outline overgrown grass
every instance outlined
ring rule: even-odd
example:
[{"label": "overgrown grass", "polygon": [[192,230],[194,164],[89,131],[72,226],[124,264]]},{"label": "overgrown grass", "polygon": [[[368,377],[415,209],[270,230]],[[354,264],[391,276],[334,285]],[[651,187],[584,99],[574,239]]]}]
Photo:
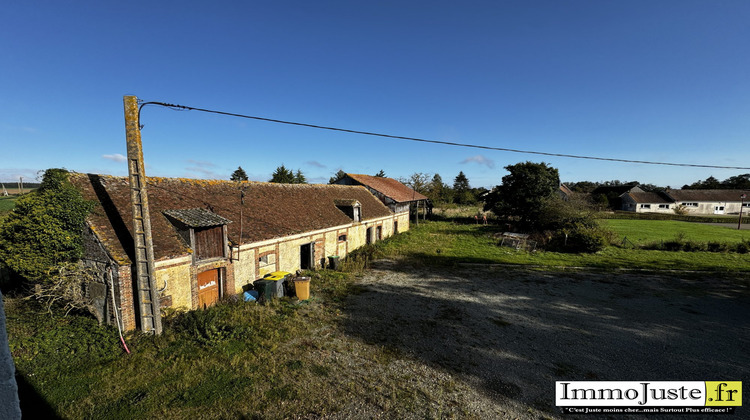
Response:
[{"label": "overgrown grass", "polygon": [[[406,412],[416,411],[427,417],[437,417],[440,410],[454,410],[455,400],[442,400],[443,393],[436,393],[434,397],[418,392],[420,384],[402,379],[404,372],[399,368],[382,369],[393,363],[403,363],[403,355],[395,355],[391,349],[346,336],[339,324],[345,317],[341,302],[345,296],[356,292],[353,273],[322,270],[306,273],[312,277],[312,298],[304,303],[288,298],[272,300],[266,305],[230,300],[205,310],[173,314],[165,318],[165,332],[157,337],[131,333],[126,338],[132,353],[128,355],[120,348],[116,330],[83,316],[52,316],[31,302],[6,298],[7,324],[10,344],[22,384],[22,405],[27,418],[102,418],[106,419],[149,418],[292,418],[304,415],[315,417],[338,412],[355,400],[379,409]],[[432,381],[435,386],[461,392],[452,384]],[[38,394],[37,404],[23,406],[32,394]]]},{"label": "overgrown grass", "polygon": [[[592,267],[604,269],[614,269],[625,268],[659,270],[670,269],[716,271],[750,271],[750,256],[742,254],[703,252],[677,252],[631,249],[609,246],[600,252],[591,254],[572,254],[540,251],[534,252],[520,251],[510,248],[497,246],[497,240],[492,238],[492,234],[501,230],[494,226],[482,226],[444,222],[426,222],[408,232],[382,244],[382,255],[393,258],[404,258],[424,264],[434,264],[453,265],[460,263],[476,263],[530,265],[542,267]],[[723,231],[721,227],[703,226]]]}]

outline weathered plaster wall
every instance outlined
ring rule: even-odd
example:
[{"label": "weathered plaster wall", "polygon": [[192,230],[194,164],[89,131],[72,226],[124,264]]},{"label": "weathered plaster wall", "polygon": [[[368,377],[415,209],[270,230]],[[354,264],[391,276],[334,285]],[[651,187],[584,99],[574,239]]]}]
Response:
[{"label": "weathered plaster wall", "polygon": [[[723,214],[739,214],[741,203],[737,202],[699,202],[697,207],[686,207],[689,214],[698,214],[711,215],[715,214],[715,206],[725,206]],[[746,208],[743,214],[747,213],[748,209]]]},{"label": "weathered plaster wall", "polygon": [[[164,289],[161,295],[163,303],[167,297],[173,308],[191,309],[197,306],[196,276],[198,272],[214,268],[224,268],[224,295],[242,292],[244,287],[267,274],[276,271],[287,271],[293,273],[300,269],[301,261],[301,245],[315,242],[315,266],[320,267],[322,261],[331,255],[337,255],[343,258],[350,252],[366,244],[365,234],[368,227],[372,229],[374,239],[377,225],[382,227],[382,240],[394,234],[394,220],[399,222],[398,232],[406,232],[409,228],[409,216],[407,212],[392,216],[313,232],[307,234],[242,245],[239,252],[231,262],[224,259],[193,264],[191,255],[155,263],[157,290]],[[133,283],[130,266],[119,267],[119,279],[121,293],[119,305],[123,308],[123,325],[126,330],[136,329],[136,303],[133,294]],[[346,241],[338,241],[339,235],[346,235]],[[268,261],[261,263],[261,257]]]},{"label": "weathered plaster wall", "polygon": [[177,309],[191,309],[192,305],[191,272],[191,258],[187,257],[174,260],[155,262],[155,277],[157,290],[165,289],[160,295],[162,298],[171,297],[171,307]]},{"label": "weathered plaster wall", "polygon": [[244,287],[253,282],[256,278],[256,269],[258,257],[258,253],[257,250],[247,245],[243,245],[240,249],[239,260],[234,262],[235,293],[241,293]]}]

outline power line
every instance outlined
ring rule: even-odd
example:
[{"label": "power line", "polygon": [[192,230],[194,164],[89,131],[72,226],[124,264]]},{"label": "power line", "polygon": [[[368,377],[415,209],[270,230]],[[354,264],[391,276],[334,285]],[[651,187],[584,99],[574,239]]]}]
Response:
[{"label": "power line", "polygon": [[143,102],[139,109],[139,126],[140,124],[140,109],[147,105],[157,105],[176,110],[189,110],[256,120],[268,122],[312,128],[349,133],[380,137],[419,142],[489,150],[557,157],[591,160],[669,166],[726,169],[750,170],[750,167],[742,167],[696,164],[650,161],[623,159],[556,153],[524,150],[471,144],[427,139],[348,129],[296,122],[260,117],[194,107],[157,102]]}]

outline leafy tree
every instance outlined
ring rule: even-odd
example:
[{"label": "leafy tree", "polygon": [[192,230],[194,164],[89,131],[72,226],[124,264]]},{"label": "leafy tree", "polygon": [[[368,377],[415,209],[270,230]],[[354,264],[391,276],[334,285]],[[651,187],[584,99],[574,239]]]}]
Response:
[{"label": "leafy tree", "polygon": [[582,193],[591,193],[595,188],[599,186],[599,184],[594,182],[586,181],[582,181],[578,182],[566,183],[566,184],[573,192]]},{"label": "leafy tree", "polygon": [[537,227],[542,214],[544,201],[555,195],[559,185],[559,175],[558,170],[544,163],[536,163],[528,162],[511,165],[505,167],[510,173],[502,178],[502,184],[497,187],[488,195],[484,210],[490,210],[498,216],[504,218],[513,217],[517,218],[522,226],[528,228],[533,228]]},{"label": "leafy tree", "polygon": [[386,176],[385,172],[381,169],[376,175],[375,173],[375,177],[386,177]]},{"label": "leafy tree", "polygon": [[306,183],[306,179],[300,170],[298,169],[296,173],[288,169],[282,164],[281,166],[277,167],[272,176],[269,182],[276,183],[282,183],[295,184]]},{"label": "leafy tree", "polygon": [[408,179],[404,180],[402,178],[401,182],[421,194],[427,194],[427,192],[429,181],[429,175],[422,173],[413,173]]},{"label": "leafy tree", "polygon": [[446,202],[446,198],[449,194],[449,187],[443,183],[441,176],[439,174],[435,174],[432,179],[429,183],[427,187],[427,195],[433,203],[441,203]]},{"label": "leafy tree", "polygon": [[702,181],[698,181],[689,185],[685,185],[681,188],[686,189],[722,189],[722,183],[717,180],[714,176],[710,176]]},{"label": "leafy tree", "polygon": [[53,281],[63,265],[79,260],[83,254],[82,230],[87,216],[93,208],[94,203],[84,200],[79,191],[69,182],[69,172],[63,169],[48,169],[44,174],[40,188],[18,199],[16,206],[0,224],[0,262],[11,270],[25,279],[37,283]]},{"label": "leafy tree", "polygon": [[665,191],[665,188],[652,184],[649,183],[645,184],[638,184],[641,189],[648,192],[658,192]]},{"label": "leafy tree", "polygon": [[348,175],[342,170],[338,170],[329,180],[329,184],[333,184],[342,179],[346,177]]},{"label": "leafy tree", "polygon": [[748,174],[743,174],[731,177],[725,180],[721,183],[722,188],[733,189],[750,189],[750,173],[746,173]]},{"label": "leafy tree", "polygon": [[602,210],[609,207],[609,200],[606,194],[600,194],[593,195],[591,198],[592,203],[599,209]]},{"label": "leafy tree", "polygon": [[238,169],[233,172],[230,178],[231,181],[248,181],[248,177],[246,173],[242,168],[243,167],[239,166]]}]

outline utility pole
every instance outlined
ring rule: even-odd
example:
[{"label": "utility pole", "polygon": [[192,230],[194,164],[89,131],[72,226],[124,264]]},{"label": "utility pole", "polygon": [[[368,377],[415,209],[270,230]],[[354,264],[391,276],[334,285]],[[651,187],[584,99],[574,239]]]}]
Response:
[{"label": "utility pole", "polygon": [[23,178],[21,175],[19,178],[19,195],[22,195],[23,193]]},{"label": "utility pole", "polygon": [[142,331],[160,334],[162,330],[160,311],[159,293],[156,288],[153,248],[145,170],[139,121],[139,110],[137,96],[124,96],[124,104],[128,166],[131,195],[134,235],[137,296],[140,315],[140,327]]},{"label": "utility pole", "polygon": [[746,194],[743,193],[741,196],[741,205],[739,213],[738,226],[738,228],[736,229],[741,230],[742,214],[744,206],[744,199],[746,198]]}]

